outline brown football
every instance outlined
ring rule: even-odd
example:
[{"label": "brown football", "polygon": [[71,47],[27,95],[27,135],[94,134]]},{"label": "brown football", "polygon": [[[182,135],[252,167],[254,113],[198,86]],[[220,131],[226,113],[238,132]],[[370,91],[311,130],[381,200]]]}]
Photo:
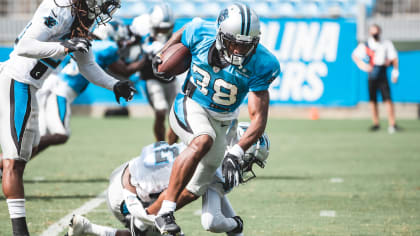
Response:
[{"label": "brown football", "polygon": [[158,67],[158,72],[165,72],[168,76],[173,76],[181,74],[187,70],[190,66],[192,58],[191,54],[188,48],[181,43],[178,43],[171,46],[162,52],[161,58],[162,62]]}]

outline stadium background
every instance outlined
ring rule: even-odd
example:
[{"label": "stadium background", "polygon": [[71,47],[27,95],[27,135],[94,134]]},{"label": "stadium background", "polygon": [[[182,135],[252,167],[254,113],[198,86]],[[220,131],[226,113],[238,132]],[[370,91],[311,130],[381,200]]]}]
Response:
[{"label": "stadium background", "polygon": [[[276,55],[281,63],[282,73],[280,77],[271,87],[271,104],[280,111],[274,114],[286,116],[284,107],[297,107],[297,111],[313,107],[318,107],[325,112],[321,115],[336,114],[331,117],[339,117],[340,111],[324,108],[346,108],[354,116],[369,117],[369,112],[364,103],[368,101],[366,74],[358,70],[351,59],[351,54],[357,43],[367,39],[367,28],[372,22],[377,23],[383,27],[383,38],[393,40],[399,53],[401,75],[398,84],[390,84],[394,101],[404,106],[397,105],[397,111],[400,110],[400,117],[409,118],[417,117],[418,109],[415,104],[420,102],[420,91],[418,59],[420,58],[420,0],[414,0],[267,0],[259,1],[248,0],[246,1],[262,18],[262,43]],[[11,0],[1,0],[0,23],[0,61],[6,61],[14,39],[30,18],[39,1]],[[212,1],[192,1],[172,0],[168,2],[177,17],[175,30],[196,16],[213,19],[224,6],[228,5],[229,1],[222,0]],[[112,93],[91,84],[88,89],[75,101],[76,105],[93,105],[102,106],[115,105]],[[122,0],[122,7],[115,17],[129,24],[134,17],[146,12],[159,1]],[[137,107],[147,104],[146,96],[140,92],[128,106]],[[145,84],[141,81],[135,85],[141,88]],[[139,75],[135,75],[130,78],[137,81]]]}]

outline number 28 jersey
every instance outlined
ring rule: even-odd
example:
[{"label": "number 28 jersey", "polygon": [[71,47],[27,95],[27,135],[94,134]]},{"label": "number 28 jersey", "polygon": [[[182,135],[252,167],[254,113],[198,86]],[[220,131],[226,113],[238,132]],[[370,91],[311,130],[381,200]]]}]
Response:
[{"label": "number 28 jersey", "polygon": [[280,69],[278,60],[263,46],[259,44],[254,55],[241,67],[230,65],[222,69],[210,66],[208,61],[209,51],[215,42],[217,31],[216,23],[205,21],[200,18],[195,18],[186,25],[182,36],[181,41],[190,51],[192,55],[192,60],[189,73],[184,84],[184,92],[189,81],[197,87],[191,97],[195,101],[210,112],[215,118],[224,119],[235,117],[237,109],[243,101],[249,91],[254,92],[267,90],[272,81],[279,75]]}]

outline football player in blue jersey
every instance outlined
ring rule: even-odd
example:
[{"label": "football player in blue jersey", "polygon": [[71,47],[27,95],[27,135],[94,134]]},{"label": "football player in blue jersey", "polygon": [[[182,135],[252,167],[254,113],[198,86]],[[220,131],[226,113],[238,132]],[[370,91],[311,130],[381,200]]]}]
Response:
[{"label": "football player in blue jersey", "polygon": [[[184,143],[188,145],[175,161],[172,171],[168,188],[164,194],[147,209],[150,214],[156,214],[155,224],[162,234],[178,235],[181,230],[175,221],[173,213],[178,205],[182,205],[204,194],[217,168],[223,160],[223,173],[225,180],[225,188],[229,189],[241,183],[240,167],[240,160],[246,150],[263,134],[266,125],[269,105],[269,97],[268,88],[272,81],[279,75],[280,69],[278,59],[259,43],[260,35],[260,24],[259,19],[255,12],[246,5],[241,3],[236,3],[226,8],[221,11],[216,22],[210,22],[195,18],[174,34],[164,47],[162,51],[174,44],[181,43],[188,48],[192,55],[192,61],[188,75],[183,86],[183,93],[178,94],[172,107],[169,118],[171,127]],[[225,141],[226,131],[232,120],[238,116],[238,109],[248,94],[248,108],[251,124],[239,141],[225,154]],[[157,66],[161,61],[158,55],[154,60],[155,74],[163,79],[167,77],[164,72],[157,72]]]},{"label": "football player in blue jersey", "polygon": [[[70,135],[70,122],[71,110],[70,106],[75,99],[88,87],[89,81],[80,73],[76,62],[68,57],[66,61],[67,63],[58,74],[52,73],[47,84],[46,82],[38,93],[38,97],[46,97],[38,100],[40,107],[39,123],[41,139],[38,148],[38,153],[51,145],[55,145],[64,144],[68,139]],[[120,49],[121,45],[130,44],[133,38],[128,29],[122,22],[116,21],[112,21],[106,25],[99,25],[92,33],[94,39],[91,48],[95,58],[95,62],[103,69],[108,71],[118,76],[127,77],[136,72],[141,68],[144,63],[140,61],[136,61],[126,64],[120,57]]]}]

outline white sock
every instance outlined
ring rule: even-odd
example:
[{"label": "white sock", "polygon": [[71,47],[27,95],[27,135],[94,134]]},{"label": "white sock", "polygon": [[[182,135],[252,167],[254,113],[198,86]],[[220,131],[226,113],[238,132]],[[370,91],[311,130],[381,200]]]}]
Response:
[{"label": "white sock", "polygon": [[15,218],[19,218],[26,217],[25,204],[25,199],[7,199],[6,201],[8,206],[9,214],[11,219]]},{"label": "white sock", "polygon": [[160,209],[158,213],[158,216],[162,215],[169,212],[174,212],[176,209],[176,203],[171,201],[165,200],[164,200]]},{"label": "white sock", "polygon": [[104,226],[103,226],[91,223],[90,225],[91,226],[87,228],[85,233],[92,234],[100,236],[115,236],[117,231],[118,230],[110,227]]}]

